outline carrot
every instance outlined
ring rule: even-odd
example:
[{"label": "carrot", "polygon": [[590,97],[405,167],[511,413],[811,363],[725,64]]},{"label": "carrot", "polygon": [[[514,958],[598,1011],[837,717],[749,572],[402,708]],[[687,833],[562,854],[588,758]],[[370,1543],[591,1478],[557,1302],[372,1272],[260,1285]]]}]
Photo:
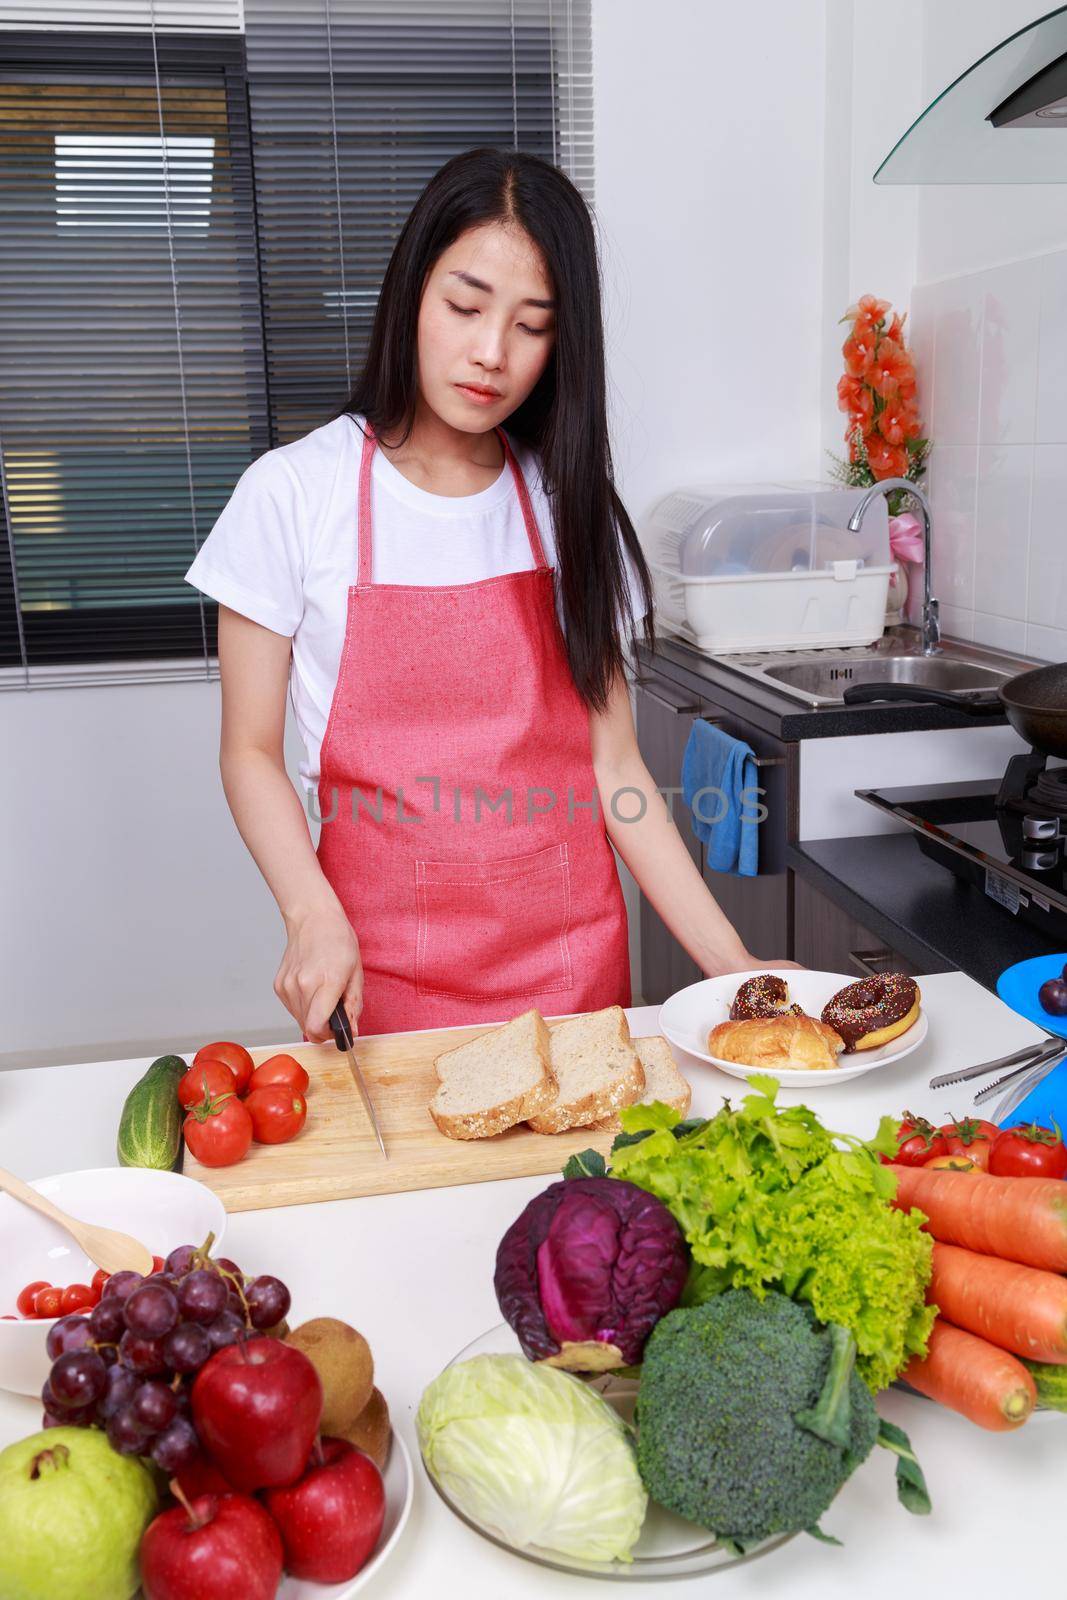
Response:
[{"label": "carrot", "polygon": [[982,1173],[935,1171],[892,1164],[891,1168],[898,1181],[895,1204],[904,1211],[916,1207],[928,1217],[928,1230],[937,1240],[1052,1272],[1067,1273],[1067,1182],[1058,1179],[997,1177]]},{"label": "carrot", "polygon": [[1040,1362],[1067,1364],[1067,1279],[1058,1275],[937,1242],[933,1250],[933,1273],[927,1296],[949,1322],[1019,1356]]},{"label": "carrot", "polygon": [[921,1393],[992,1431],[1007,1431],[1019,1427],[1028,1419],[1036,1403],[1036,1388],[1032,1376],[1017,1358],[968,1332],[956,1328],[939,1318],[931,1331],[926,1358],[913,1358],[901,1375],[903,1380]]}]

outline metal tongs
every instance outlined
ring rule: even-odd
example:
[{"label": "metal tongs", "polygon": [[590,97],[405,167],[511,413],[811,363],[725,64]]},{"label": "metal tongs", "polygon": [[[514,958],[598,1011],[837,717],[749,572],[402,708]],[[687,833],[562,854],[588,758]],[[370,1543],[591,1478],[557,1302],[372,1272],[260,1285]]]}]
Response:
[{"label": "metal tongs", "polygon": [[1032,1073],[1043,1077],[1046,1069],[1050,1070],[1067,1051],[1067,1037],[1051,1036],[1003,1056],[958,1071],[933,1078],[928,1086],[933,1090],[949,1087],[993,1073],[1002,1074],[991,1083],[980,1089],[974,1097],[974,1103],[979,1104],[1015,1081]]}]

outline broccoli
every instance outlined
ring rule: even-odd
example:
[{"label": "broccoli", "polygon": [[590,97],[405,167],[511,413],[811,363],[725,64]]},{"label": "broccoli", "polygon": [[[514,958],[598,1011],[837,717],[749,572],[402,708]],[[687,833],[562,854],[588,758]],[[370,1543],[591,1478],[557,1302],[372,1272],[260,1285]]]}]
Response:
[{"label": "broccoli", "polygon": [[662,1506],[714,1532],[723,1544],[742,1549],[768,1537],[805,1530],[821,1536],[817,1523],[849,1476],[881,1441],[899,1454],[898,1491],[910,1510],[929,1510],[921,1472],[902,1433],[880,1423],[871,1395],[855,1371],[856,1341],[844,1327],[819,1325],[808,1307],[772,1291],[759,1301],[749,1290],[729,1290],[698,1307],[676,1309],[659,1321],[645,1348],[637,1408],[639,1471],[651,1497]]}]

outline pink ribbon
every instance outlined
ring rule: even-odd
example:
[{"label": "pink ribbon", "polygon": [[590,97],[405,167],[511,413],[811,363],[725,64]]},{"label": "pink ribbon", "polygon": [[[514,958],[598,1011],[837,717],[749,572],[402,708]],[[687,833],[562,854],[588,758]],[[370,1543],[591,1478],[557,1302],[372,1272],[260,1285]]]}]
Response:
[{"label": "pink ribbon", "polygon": [[907,513],[889,518],[889,535],[890,551],[895,559],[904,562],[922,563],[924,553],[921,526],[918,518],[912,514]]}]

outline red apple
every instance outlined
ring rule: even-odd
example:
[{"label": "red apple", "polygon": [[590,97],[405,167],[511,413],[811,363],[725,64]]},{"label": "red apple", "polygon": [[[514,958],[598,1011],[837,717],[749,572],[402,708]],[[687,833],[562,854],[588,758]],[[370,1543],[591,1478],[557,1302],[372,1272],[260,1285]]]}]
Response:
[{"label": "red apple", "polygon": [[210,1494],[221,1495],[234,1493],[234,1486],[224,1476],[217,1466],[204,1452],[200,1450],[189,1465],[172,1475],[188,1501],[200,1495]]},{"label": "red apple", "polygon": [[231,1484],[244,1492],[292,1484],[301,1476],[317,1433],[322,1412],[323,1390],[316,1368],[301,1351],[274,1338],[260,1337],[227,1346],[217,1351],[199,1371],[192,1390],[193,1421],[201,1444]]},{"label": "red apple", "polygon": [[224,1595],[240,1596],[242,1600],[274,1600],[283,1571],[282,1539],[271,1517],[255,1499],[241,1494],[218,1496],[209,1493],[157,1516],[147,1528],[139,1550],[144,1600],[215,1600]]},{"label": "red apple", "polygon": [[286,1570],[297,1577],[323,1583],[345,1582],[359,1572],[377,1544],[384,1520],[385,1500],[381,1474],[372,1459],[343,1439],[326,1437],[314,1448],[303,1477],[292,1486],[268,1490],[263,1498],[282,1535]]}]

